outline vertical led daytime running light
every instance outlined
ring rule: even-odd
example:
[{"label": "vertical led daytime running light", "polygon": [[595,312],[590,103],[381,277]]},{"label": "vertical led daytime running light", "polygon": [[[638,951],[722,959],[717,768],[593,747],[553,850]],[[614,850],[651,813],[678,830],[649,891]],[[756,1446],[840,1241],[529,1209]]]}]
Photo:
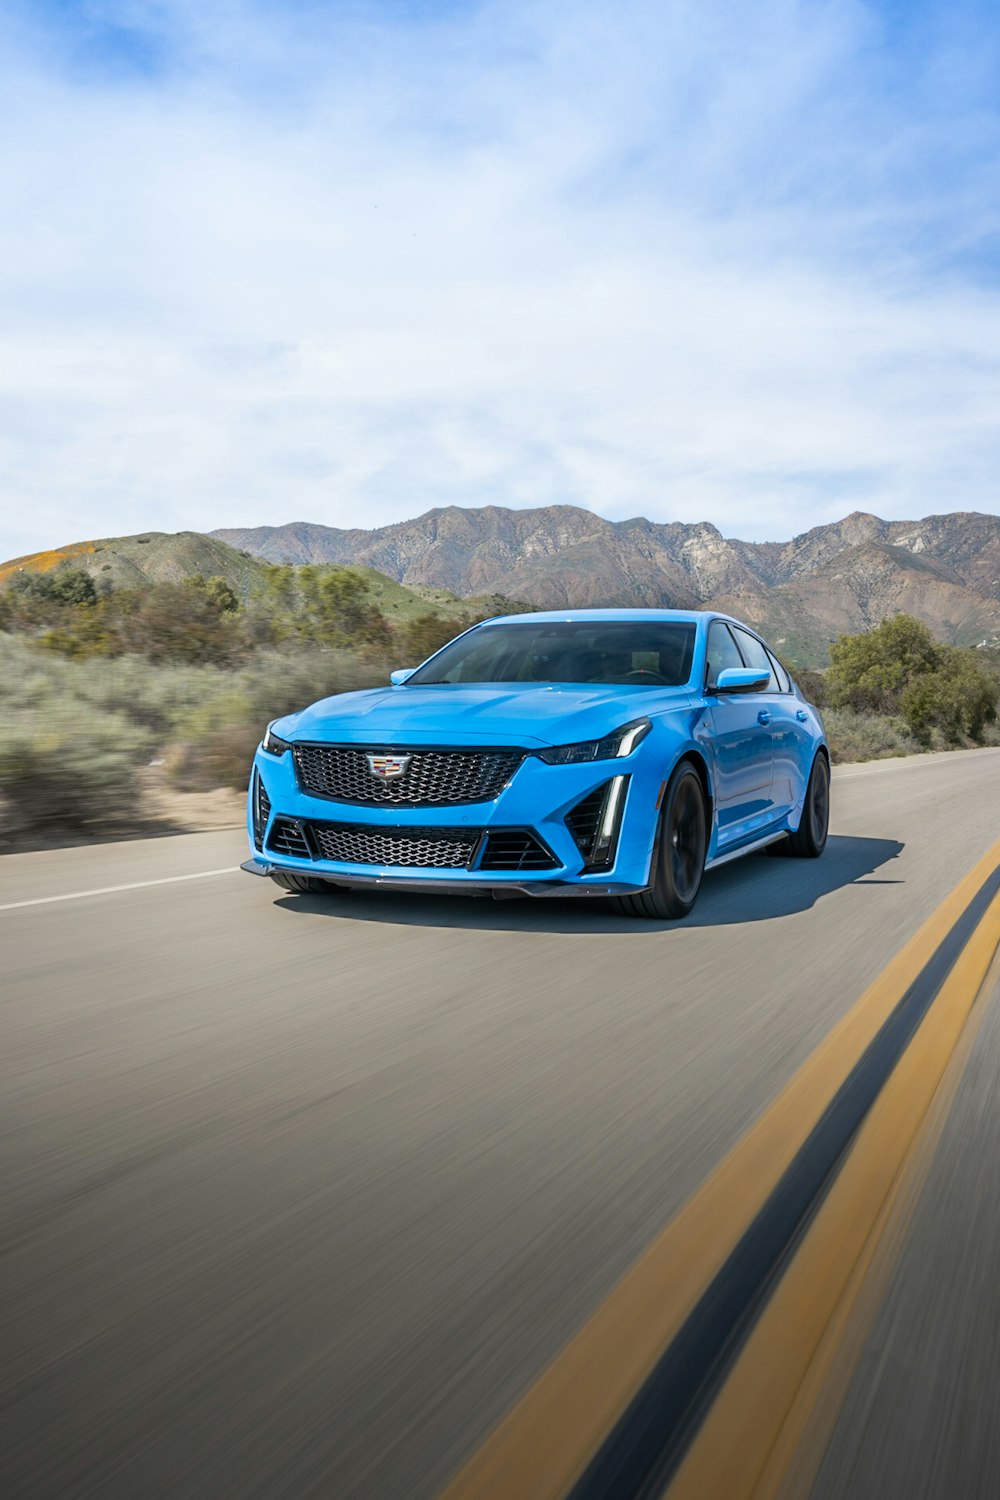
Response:
[{"label": "vertical led daytime running light", "polygon": [[620,775],[613,778],[609,784],[599,836],[602,844],[611,839],[615,830],[618,806],[626,779],[625,775]]}]

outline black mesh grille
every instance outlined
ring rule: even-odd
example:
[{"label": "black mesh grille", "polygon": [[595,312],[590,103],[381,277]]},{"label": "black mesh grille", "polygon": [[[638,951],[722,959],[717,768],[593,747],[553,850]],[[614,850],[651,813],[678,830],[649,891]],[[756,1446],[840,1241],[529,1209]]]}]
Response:
[{"label": "black mesh grille", "polygon": [[296,820],[285,818],[276,818],[267,839],[267,848],[273,852],[299,858],[308,859],[313,857],[303,826]]},{"label": "black mesh grille", "polygon": [[606,782],[589,794],[568,813],[564,820],[585,859],[589,860],[592,855],[603,810],[607,788]]},{"label": "black mesh grille", "polygon": [[[519,749],[409,751],[371,746],[363,748],[301,744],[294,747],[295,764],[301,784],[311,794],[348,803],[394,804],[399,806],[452,805],[493,800],[503,790],[525,758],[525,753]],[[406,761],[402,775],[388,777],[373,771],[368,758],[392,757]]]},{"label": "black mesh grille", "polygon": [[530,830],[499,830],[488,833],[484,851],[478,865],[479,870],[542,870],[554,868],[558,863],[549,849]]},{"label": "black mesh grille", "polygon": [[464,868],[469,864],[480,837],[479,829],[395,827],[381,827],[377,825],[313,823],[308,826],[320,857],[332,861],[390,867]]}]

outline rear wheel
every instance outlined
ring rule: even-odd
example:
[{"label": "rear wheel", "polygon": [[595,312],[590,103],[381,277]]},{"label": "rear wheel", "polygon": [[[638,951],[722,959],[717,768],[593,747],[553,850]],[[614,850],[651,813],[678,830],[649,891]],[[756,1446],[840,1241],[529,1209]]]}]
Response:
[{"label": "rear wheel", "polygon": [[272,872],[270,878],[281,888],[288,891],[304,894],[323,894],[330,893],[334,888],[331,883],[319,878],[299,875],[289,872]]},{"label": "rear wheel", "polygon": [[665,796],[653,859],[654,880],[650,889],[640,894],[618,898],[618,908],[629,915],[648,919],[675,920],[687,916],[695,904],[704,872],[708,835],[706,798],[699,776],[690,762],[683,762],[671,779]]},{"label": "rear wheel", "polygon": [[789,835],[786,841],[776,847],[786,854],[800,858],[815,858],[822,854],[827,842],[830,806],[830,767],[825,755],[820,751],[814,761],[806,793],[800,825],[797,831]]}]

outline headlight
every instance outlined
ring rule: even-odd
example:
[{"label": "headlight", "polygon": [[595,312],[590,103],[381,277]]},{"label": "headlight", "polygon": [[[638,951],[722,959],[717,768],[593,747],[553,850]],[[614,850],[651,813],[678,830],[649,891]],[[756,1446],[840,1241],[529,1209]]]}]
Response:
[{"label": "headlight", "polygon": [[281,756],[291,748],[290,743],[275,735],[271,725],[268,725],[263,738],[261,747],[265,752],[277,756]]},{"label": "headlight", "polygon": [[641,718],[627,724],[600,740],[553,747],[538,752],[539,758],[550,764],[571,764],[624,757],[631,753],[652,728],[649,718]]}]

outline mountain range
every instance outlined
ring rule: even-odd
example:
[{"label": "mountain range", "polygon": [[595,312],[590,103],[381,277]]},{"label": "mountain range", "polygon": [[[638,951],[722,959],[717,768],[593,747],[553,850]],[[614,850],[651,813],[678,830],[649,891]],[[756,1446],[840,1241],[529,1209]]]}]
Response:
[{"label": "mountain range", "polygon": [[557,608],[607,606],[716,607],[754,623],[789,661],[805,667],[825,664],[831,639],[872,627],[898,611],[918,616],[943,640],[963,645],[1000,644],[1000,516],[974,513],[943,514],[916,521],[886,521],[861,512],[782,542],[751,543],[725,537],[711,523],[656,523],[640,518],[613,523],[579,507],[556,506],[524,510],[491,507],[434,509],[416,519],[374,529],[341,529],[310,523],[170,534],[152,533],[82,542],[0,564],[0,584],[24,569],[45,570],[64,565],[80,566],[117,587],[199,574],[224,576],[244,599],[262,583],[266,563],[346,565],[362,571],[375,604],[393,619],[431,611],[446,615],[501,613],[526,606]]},{"label": "mountain range", "polygon": [[686,607],[712,605],[754,623],[794,662],[821,665],[831,640],[842,633],[864,630],[899,611],[917,615],[943,640],[966,645],[1000,642],[1000,516],[975,513],[942,514],[915,521],[886,521],[861,511],[783,542],[752,543],[725,537],[712,523],[657,523],[641,518],[614,522],[572,505],[515,510],[494,506],[472,509],[453,507],[434,509],[413,520],[373,529],[342,529],[301,522],[281,526],[216,530],[212,537],[272,562],[361,564],[408,586],[435,587],[462,596],[496,593],[549,608],[609,606]]}]

